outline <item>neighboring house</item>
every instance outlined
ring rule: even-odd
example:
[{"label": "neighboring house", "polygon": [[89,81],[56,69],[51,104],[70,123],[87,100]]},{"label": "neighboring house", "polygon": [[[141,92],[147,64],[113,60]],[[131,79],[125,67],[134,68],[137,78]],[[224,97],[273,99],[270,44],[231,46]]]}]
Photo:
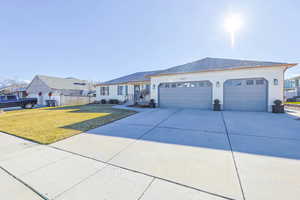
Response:
[{"label": "neighboring house", "polygon": [[300,76],[295,76],[297,77],[288,78],[290,79],[285,80],[285,84],[284,88],[285,92],[285,99],[292,98],[298,96],[300,96]]},{"label": "neighboring house", "polygon": [[97,100],[105,99],[106,100],[113,99],[117,99],[122,102],[126,102],[130,104],[147,102],[148,103],[150,99],[150,78],[146,76],[158,73],[160,71],[148,71],[146,72],[139,72],[125,76],[105,82],[97,84],[96,94]]},{"label": "neighboring house", "polygon": [[[280,99],[282,102],[284,98],[284,73],[287,69],[296,65],[287,63],[253,61],[245,60],[214,58],[205,58],[200,60],[182,65],[177,66],[149,74],[145,74],[145,83],[150,84],[150,99],[154,99],[157,103],[159,107],[168,107],[188,108],[211,109],[215,99],[219,99],[223,110],[244,111],[271,111],[274,100]],[[113,82],[114,80],[97,85],[97,100],[104,98],[108,99],[119,97],[119,99],[127,99],[121,95],[117,95],[117,88],[126,82]],[[126,84],[134,85],[135,79],[132,73],[133,78]]]},{"label": "neighboring house", "polygon": [[15,84],[1,88],[0,90],[0,94],[11,95],[15,95],[19,97],[20,98],[25,98],[27,96],[26,89],[28,85],[28,84],[23,83],[25,84]]},{"label": "neighboring house", "polygon": [[89,96],[95,89],[93,85],[86,81],[73,78],[63,78],[40,75],[36,75],[27,88],[27,92],[29,97],[34,97],[38,98],[38,105],[46,105],[46,100],[56,100],[58,105],[66,105],[62,103],[62,96],[75,96],[80,97],[85,96]]}]

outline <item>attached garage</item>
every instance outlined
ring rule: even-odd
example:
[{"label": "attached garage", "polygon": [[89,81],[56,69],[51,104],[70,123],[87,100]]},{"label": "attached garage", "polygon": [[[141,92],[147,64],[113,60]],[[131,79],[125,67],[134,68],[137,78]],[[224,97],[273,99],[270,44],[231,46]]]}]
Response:
[{"label": "attached garage", "polygon": [[241,79],[227,80],[224,84],[224,110],[235,111],[267,111],[267,105],[268,83],[265,79],[256,78],[252,79]]},{"label": "attached garage", "polygon": [[207,110],[212,108],[212,86],[211,82],[207,81],[194,81],[190,82],[181,82],[163,83],[159,85],[159,97],[158,102],[159,100],[159,106],[163,108],[192,108],[205,109]]}]

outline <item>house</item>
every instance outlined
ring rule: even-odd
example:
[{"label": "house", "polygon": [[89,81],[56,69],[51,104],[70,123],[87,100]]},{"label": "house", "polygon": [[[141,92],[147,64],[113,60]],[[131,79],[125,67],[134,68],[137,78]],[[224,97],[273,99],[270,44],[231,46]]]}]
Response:
[{"label": "house", "polygon": [[[219,99],[222,110],[243,111],[271,111],[274,100],[280,99],[282,102],[284,98],[284,73],[287,69],[296,65],[294,64],[274,62],[256,61],[216,58],[206,58],[193,62],[173,67],[167,69],[144,74],[141,72],[136,74],[145,75],[142,84],[150,85],[149,98],[154,100],[160,108],[186,108],[211,109],[213,104],[214,100]],[[139,84],[140,75],[136,81],[133,73],[130,77],[130,81],[126,82],[110,81],[97,85],[97,100],[104,98],[108,99],[113,98],[117,98],[121,100],[126,100],[126,93],[121,93],[122,85],[127,83],[131,87],[131,91],[130,95],[137,96],[134,88],[136,82]],[[119,79],[126,79],[126,76]]]},{"label": "house", "polygon": [[0,94],[7,95],[15,95],[19,97],[20,98],[25,98],[27,96],[26,89],[28,85],[29,84],[23,83],[19,83],[21,84],[14,84],[4,87],[3,86],[0,90]]},{"label": "house", "polygon": [[106,100],[113,99],[117,99],[122,102],[126,102],[130,104],[138,103],[149,102],[150,98],[150,78],[146,77],[157,73],[160,71],[148,71],[144,72],[139,72],[135,73],[115,79],[105,82],[97,84],[96,94],[97,100],[105,99]]},{"label": "house", "polygon": [[285,99],[292,98],[299,96],[300,96],[300,76],[295,76],[297,77],[288,78],[290,79],[285,80],[284,91],[285,89]]},{"label": "house", "polygon": [[81,80],[74,78],[63,78],[40,75],[36,75],[26,89],[29,97],[33,97],[38,98],[38,105],[46,105],[46,100],[56,100],[57,105],[66,105],[69,103],[62,103],[62,98],[66,96],[81,97],[85,97],[89,96],[89,94],[93,92],[94,86],[87,81]]}]

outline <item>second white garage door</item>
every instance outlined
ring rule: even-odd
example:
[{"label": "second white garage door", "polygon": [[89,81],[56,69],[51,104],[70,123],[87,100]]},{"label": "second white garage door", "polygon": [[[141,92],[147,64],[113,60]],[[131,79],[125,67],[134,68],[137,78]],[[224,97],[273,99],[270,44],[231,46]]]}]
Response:
[{"label": "second white garage door", "polygon": [[166,83],[160,84],[159,89],[159,106],[165,108],[189,108],[208,109],[212,109],[212,84],[208,81],[198,81],[196,82],[184,82],[170,83]]},{"label": "second white garage door", "polygon": [[241,111],[267,111],[267,91],[268,85],[266,80],[262,79],[258,79],[254,78],[255,79],[245,79],[227,80],[224,84],[224,110]]}]

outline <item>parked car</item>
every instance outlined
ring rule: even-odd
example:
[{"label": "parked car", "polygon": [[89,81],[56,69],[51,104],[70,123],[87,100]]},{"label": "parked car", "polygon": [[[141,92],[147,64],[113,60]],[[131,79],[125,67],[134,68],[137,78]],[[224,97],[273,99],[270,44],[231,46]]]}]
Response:
[{"label": "parked car", "polygon": [[24,108],[29,109],[33,108],[37,103],[37,98],[18,98],[17,96],[13,95],[8,95],[6,96],[0,96],[0,108],[16,107],[20,107]]}]

